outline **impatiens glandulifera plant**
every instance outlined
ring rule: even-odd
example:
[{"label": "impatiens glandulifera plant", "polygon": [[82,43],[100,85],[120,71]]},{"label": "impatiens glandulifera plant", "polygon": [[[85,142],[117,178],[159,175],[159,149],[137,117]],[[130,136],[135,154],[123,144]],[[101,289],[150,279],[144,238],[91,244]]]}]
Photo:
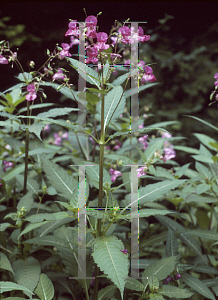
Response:
[{"label": "impatiens glandulifera plant", "polygon": [[[0,122],[1,130],[0,210],[1,222],[0,227],[1,269],[4,270],[0,284],[0,292],[5,299],[70,299],[147,299],[190,298],[194,294],[213,300],[218,293],[217,264],[217,253],[214,241],[218,240],[217,227],[217,148],[217,141],[199,133],[195,135],[201,143],[199,150],[170,144],[178,139],[162,128],[177,123],[172,120],[144,127],[144,121],[148,116],[139,117],[138,131],[132,133],[133,114],[128,111],[127,100],[138,92],[156,85],[152,68],[141,61],[132,65],[132,43],[149,41],[150,36],[145,35],[141,27],[136,31],[131,27],[116,22],[109,35],[97,29],[97,17],[90,15],[83,24],[71,19],[65,36],[70,36],[71,44],[63,43],[52,54],[48,51],[49,58],[40,70],[25,73],[17,58],[17,53],[10,50],[9,43],[1,42],[0,64],[15,63],[22,72],[17,76],[21,82],[1,94],[1,116],[7,120]],[[74,113],[83,108],[59,107],[33,115],[34,108],[44,109],[55,104],[51,103],[32,104],[41,96],[46,97],[42,87],[51,87],[78,104],[86,105],[86,116],[90,122],[81,127]],[[51,65],[55,58],[65,59],[90,86],[77,92],[73,89],[67,70]],[[191,153],[195,162],[195,170],[189,169],[189,163],[181,167],[174,160],[177,150]],[[86,38],[86,55],[84,63],[73,58],[69,50],[75,45],[82,44]],[[133,259],[138,246],[131,243],[137,233],[140,249],[137,262]],[[147,84],[134,89],[127,88],[130,80]],[[129,71],[114,80],[110,79],[116,71]],[[26,102],[27,106],[19,109],[18,105]],[[123,66],[129,59],[127,67],[119,66],[123,59]],[[136,218],[139,226],[134,226]],[[206,124],[217,130],[214,125]],[[136,269],[139,275],[133,275]],[[35,67],[32,61],[30,67]]]}]

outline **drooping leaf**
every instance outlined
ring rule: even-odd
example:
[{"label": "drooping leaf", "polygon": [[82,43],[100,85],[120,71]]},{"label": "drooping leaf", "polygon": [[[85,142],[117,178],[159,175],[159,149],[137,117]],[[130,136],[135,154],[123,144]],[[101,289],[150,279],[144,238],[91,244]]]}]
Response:
[{"label": "drooping leaf", "polygon": [[33,133],[42,141],[41,137],[40,135],[42,130],[45,126],[44,124],[40,123],[34,123],[36,124],[28,125],[20,125],[20,127],[23,131],[24,130],[28,129],[29,131],[29,132]]},{"label": "drooping leaf", "polygon": [[[18,284],[22,284],[24,286],[32,292],[33,292],[39,280],[39,278],[41,270],[40,265],[38,260],[33,257],[29,256],[28,258],[24,259],[19,259],[13,262],[12,267],[14,271],[15,275],[15,280]],[[24,291],[25,294],[30,297],[31,292],[28,292]]]},{"label": "drooping leaf", "polygon": [[117,288],[115,285],[109,285],[104,288],[100,290],[99,289],[98,296],[98,300],[104,300],[112,297],[114,294]]},{"label": "drooping leaf", "polygon": [[49,213],[40,213],[42,214],[37,214],[31,215],[27,217],[25,217],[25,221],[27,221],[33,223],[43,222],[44,220],[48,221],[55,220],[55,221],[57,220],[55,216],[53,214]]},{"label": "drooping leaf", "polygon": [[183,274],[182,279],[183,277],[183,280],[187,285],[193,289],[198,293],[201,295],[203,295],[207,299],[216,300],[214,296],[208,287],[201,281],[199,279],[188,274]]},{"label": "drooping leaf", "polygon": [[6,270],[7,270],[13,273],[14,275],[14,272],[11,266],[11,264],[9,260],[5,254],[1,252],[0,253],[0,260],[1,264],[0,268]]},{"label": "drooping leaf", "polygon": [[124,249],[124,246],[121,240],[119,240],[116,236],[110,235],[112,236],[104,236],[96,238],[94,242],[94,250],[92,254],[95,262],[99,267],[111,280],[119,289],[121,294],[123,300],[123,294],[125,283],[125,279],[128,275],[128,256],[120,251]]},{"label": "drooping leaf", "polygon": [[38,114],[37,117],[42,118],[53,118],[58,116],[67,115],[71,112],[74,111],[78,111],[78,109],[76,108],[72,108],[66,107],[64,108],[58,108],[50,109],[49,111],[41,113]]},{"label": "drooping leaf", "polygon": [[4,293],[5,292],[16,290],[20,290],[24,292],[24,291],[29,293],[32,294],[33,294],[29,289],[24,286],[17,284],[13,282],[7,281],[0,281],[0,294]]},{"label": "drooping leaf", "polygon": [[137,212],[131,215],[132,214],[125,214],[127,215],[121,214],[120,215],[119,213],[118,218],[125,219],[131,220],[129,219],[134,218],[148,217],[158,215],[164,215],[172,213],[176,213],[168,210],[151,209],[140,209],[139,212]]},{"label": "drooping leaf", "polygon": [[142,292],[144,288],[144,285],[140,282],[137,280],[133,278],[127,278],[125,284],[125,288],[136,291]]},{"label": "drooping leaf", "polygon": [[27,233],[28,232],[32,231],[32,230],[42,226],[43,225],[51,221],[44,221],[42,222],[31,224],[27,226],[26,227],[21,233],[19,236],[19,237]]},{"label": "drooping leaf", "polygon": [[194,194],[189,195],[186,199],[185,197],[184,202],[188,202],[203,203],[214,203],[218,202],[218,199],[214,197],[210,196],[204,197],[205,196],[201,196]]}]

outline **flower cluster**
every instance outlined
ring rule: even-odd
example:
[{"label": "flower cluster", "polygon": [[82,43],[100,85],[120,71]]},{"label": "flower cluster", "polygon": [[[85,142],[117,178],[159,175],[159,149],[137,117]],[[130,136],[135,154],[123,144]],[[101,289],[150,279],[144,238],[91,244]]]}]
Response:
[{"label": "flower cluster", "polygon": [[54,145],[61,146],[62,140],[63,139],[67,139],[68,141],[68,132],[62,133],[64,132],[58,132],[60,133],[55,133],[54,136],[55,139],[53,143]]},{"label": "flower cluster", "polygon": [[145,136],[138,138],[138,142],[142,143],[143,145],[143,150],[146,150],[148,146],[147,140],[148,136],[149,135],[145,135]]},{"label": "flower cluster", "polygon": [[[171,144],[167,141],[165,141],[164,144],[164,152],[163,161],[165,162],[170,159],[175,158],[176,154],[175,150],[173,149],[173,145]],[[162,134],[162,138],[170,138],[173,136],[170,134],[165,132]]]},{"label": "flower cluster", "polygon": [[163,282],[163,285],[169,285],[167,284],[171,281],[178,280],[182,277],[181,276],[179,273],[175,274],[174,279],[172,278],[174,277],[168,276],[167,276]]}]

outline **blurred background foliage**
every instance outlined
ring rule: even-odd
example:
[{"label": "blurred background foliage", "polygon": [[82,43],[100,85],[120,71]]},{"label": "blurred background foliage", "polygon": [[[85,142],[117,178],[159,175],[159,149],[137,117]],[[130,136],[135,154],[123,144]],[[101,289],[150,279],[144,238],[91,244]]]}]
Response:
[{"label": "blurred background foliage", "polygon": [[[158,21],[159,25],[152,30],[146,29],[146,25],[142,26],[146,34],[151,34],[151,39],[147,42],[141,43],[139,55],[141,59],[145,60],[146,64],[150,64],[160,85],[148,89],[140,93],[140,108],[146,105],[150,109],[144,113],[155,115],[143,121],[145,126],[162,121],[174,120],[178,120],[179,124],[166,128],[175,136],[182,136],[188,138],[177,142],[176,144],[185,145],[191,147],[198,147],[199,143],[197,139],[193,136],[193,133],[204,133],[216,139],[215,132],[205,125],[183,115],[192,115],[201,118],[218,127],[217,112],[217,107],[215,103],[209,106],[211,93],[214,89],[214,74],[218,72],[218,22],[212,25],[208,31],[196,36],[190,44],[185,38],[175,34],[171,25],[171,21],[174,17],[166,14]],[[35,69],[37,69],[47,60],[46,49],[53,51],[57,42],[61,43],[66,41],[64,37],[67,28],[63,27],[51,32],[50,28],[36,31],[37,26],[30,29],[21,24],[10,25],[10,17],[2,17],[0,20],[0,40],[8,40],[14,52],[18,47],[18,58],[26,71],[29,71],[29,61],[34,60],[36,64]],[[6,65],[2,65],[0,75],[0,90],[3,91],[18,82],[13,76],[18,76],[18,71],[15,67],[13,71]],[[47,102],[59,101],[60,95],[54,91],[49,91]],[[179,153],[176,160],[181,164],[190,162],[190,158],[184,153]],[[77,86],[76,74],[72,71],[71,80]],[[62,60],[59,64],[69,70],[69,66]],[[63,99],[62,105],[70,106],[72,103],[67,103],[67,99]],[[77,47],[73,46],[73,53],[77,53]]]}]

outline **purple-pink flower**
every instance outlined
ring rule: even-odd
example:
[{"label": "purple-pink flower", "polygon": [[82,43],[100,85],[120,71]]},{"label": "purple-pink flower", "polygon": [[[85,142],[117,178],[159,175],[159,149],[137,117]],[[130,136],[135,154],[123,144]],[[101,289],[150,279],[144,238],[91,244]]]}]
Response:
[{"label": "purple-pink flower", "polygon": [[37,97],[37,95],[35,91],[35,85],[33,84],[31,84],[27,86],[28,95],[27,93],[26,98],[27,101],[32,101],[36,99]]},{"label": "purple-pink flower", "polygon": [[60,59],[63,59],[65,57],[71,57],[71,53],[70,55],[69,50],[71,47],[72,46],[66,43],[62,43],[61,45],[63,49],[60,51],[59,55]]},{"label": "purple-pink flower", "polygon": [[58,69],[58,73],[57,71],[52,77],[53,80],[59,80],[57,79],[63,80],[67,77],[63,74],[63,69],[62,71],[59,67]]},{"label": "purple-pink flower", "polygon": [[109,174],[113,176],[111,176],[111,181],[114,182],[115,182],[115,181],[118,176],[122,176],[122,173],[119,171],[115,170],[111,168],[110,170],[109,168]]},{"label": "purple-pink flower", "polygon": [[14,167],[14,164],[11,162],[3,160],[3,163],[5,167],[3,169],[4,172],[6,172],[7,168]]},{"label": "purple-pink flower", "polygon": [[138,174],[138,178],[144,175],[146,175],[145,168],[146,167],[141,167],[137,169]]},{"label": "purple-pink flower", "polygon": [[8,64],[9,63],[7,59],[3,56],[0,54],[0,64]]},{"label": "purple-pink flower", "polygon": [[125,254],[127,254],[128,249],[123,249],[125,250],[119,250]]}]

